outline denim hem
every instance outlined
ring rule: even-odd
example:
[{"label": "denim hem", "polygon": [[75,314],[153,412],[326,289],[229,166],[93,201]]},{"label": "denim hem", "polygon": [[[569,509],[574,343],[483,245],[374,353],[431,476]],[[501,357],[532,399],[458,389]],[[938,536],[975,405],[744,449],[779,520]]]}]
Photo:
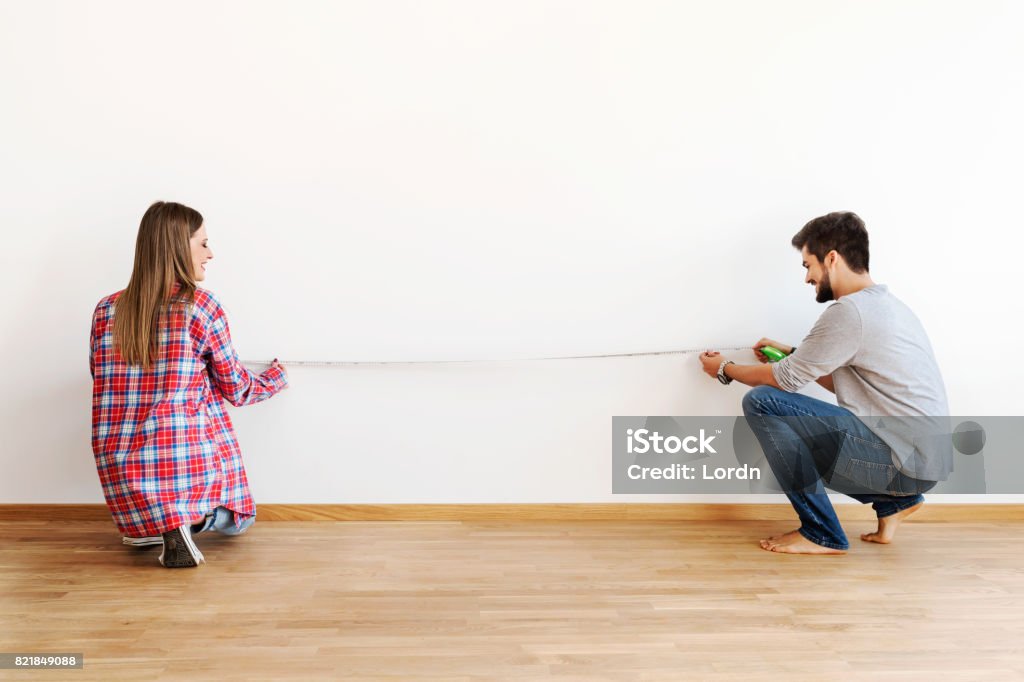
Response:
[{"label": "denim hem", "polygon": [[833,549],[842,550],[849,550],[849,544],[837,544],[813,537],[802,527],[798,529],[798,530],[802,536],[815,544]]},{"label": "denim hem", "polygon": [[895,510],[889,513],[876,515],[879,519],[888,517],[896,514],[904,510],[924,501],[924,497],[921,495],[916,495],[907,499],[909,503],[905,502],[901,503],[897,502],[891,502],[895,506]]}]

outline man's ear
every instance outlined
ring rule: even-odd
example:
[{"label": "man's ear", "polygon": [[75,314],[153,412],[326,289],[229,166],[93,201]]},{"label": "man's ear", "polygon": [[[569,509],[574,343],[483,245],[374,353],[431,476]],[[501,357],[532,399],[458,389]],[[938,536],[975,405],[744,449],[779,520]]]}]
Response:
[{"label": "man's ear", "polygon": [[829,251],[825,256],[824,264],[826,268],[837,264],[840,258],[840,256],[837,251],[834,249]]}]

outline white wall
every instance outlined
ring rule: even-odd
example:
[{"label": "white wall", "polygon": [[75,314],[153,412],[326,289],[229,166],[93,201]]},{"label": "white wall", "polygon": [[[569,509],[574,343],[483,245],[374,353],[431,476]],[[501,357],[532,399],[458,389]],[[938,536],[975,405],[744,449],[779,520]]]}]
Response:
[{"label": "white wall", "polygon": [[[866,219],[872,239],[872,274],[916,310],[931,335],[956,415],[1023,414],[1017,258],[1024,250],[1019,204],[1024,112],[1024,5],[1012,2],[514,2],[369,0],[331,3],[12,2],[0,5],[3,261],[8,287],[0,328],[6,364],[0,502],[89,502],[102,500],[89,445],[88,326],[95,301],[127,284],[139,217],[154,199],[182,201],[203,211],[215,254],[206,283],[227,307],[237,348],[244,358],[339,359],[501,358],[751,344],[763,335],[797,344],[820,312],[789,239],[806,220],[832,210],[854,209]],[[292,369],[292,389],[264,404],[232,411],[258,502],[580,502],[681,499],[611,495],[609,420],[615,414],[738,414],[742,387],[723,388],[702,374],[695,356],[644,359],[345,369]]]}]

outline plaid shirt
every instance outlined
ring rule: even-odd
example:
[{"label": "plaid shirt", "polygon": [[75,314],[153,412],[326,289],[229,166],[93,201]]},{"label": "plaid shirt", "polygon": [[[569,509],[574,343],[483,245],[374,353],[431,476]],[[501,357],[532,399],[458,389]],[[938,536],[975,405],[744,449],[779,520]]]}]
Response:
[{"label": "plaid shirt", "polygon": [[148,371],[126,363],[112,344],[115,304],[122,291],[103,298],[94,309],[90,341],[90,368],[93,378],[92,419],[92,447],[105,498],[119,531],[130,537],[152,536],[196,521],[219,505],[232,509],[236,526],[256,513],[232,423],[224,408],[222,398],[236,406],[261,402],[288,386],[283,369],[272,368],[257,376],[241,364],[231,342],[226,315],[216,297],[207,290],[197,288],[194,304],[169,306],[158,336],[156,359]]}]

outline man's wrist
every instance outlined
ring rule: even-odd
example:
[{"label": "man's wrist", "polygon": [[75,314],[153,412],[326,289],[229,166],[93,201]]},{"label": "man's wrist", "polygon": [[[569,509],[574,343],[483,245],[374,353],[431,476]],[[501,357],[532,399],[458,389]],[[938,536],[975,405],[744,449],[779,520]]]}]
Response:
[{"label": "man's wrist", "polygon": [[719,380],[722,384],[726,385],[732,382],[733,378],[728,375],[727,370],[728,366],[735,363],[730,360],[723,360],[719,367],[717,374]]}]

